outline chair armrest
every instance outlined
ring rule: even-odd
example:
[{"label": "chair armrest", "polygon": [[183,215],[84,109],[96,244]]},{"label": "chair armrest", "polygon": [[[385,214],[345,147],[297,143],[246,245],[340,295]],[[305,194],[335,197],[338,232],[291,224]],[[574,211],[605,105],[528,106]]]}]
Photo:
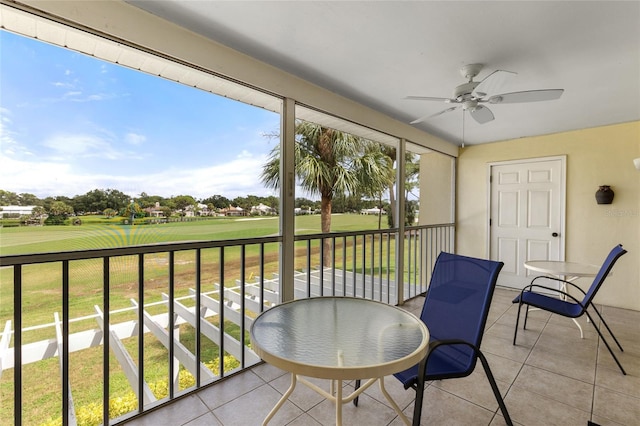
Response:
[{"label": "chair armrest", "polygon": [[428,350],[427,359],[431,352],[435,349],[440,346],[447,345],[458,345],[462,344],[470,347],[477,351],[479,350],[475,345],[467,341],[460,339],[446,339],[442,340],[436,340],[428,343]]},{"label": "chair armrest", "polygon": [[[583,307],[582,302],[567,292],[554,288],[537,284],[533,284],[533,280],[532,283],[525,287],[521,292],[519,297],[521,301],[523,296],[525,292],[531,292],[535,293],[534,288],[544,289],[553,292],[559,293],[563,296],[570,299],[577,304]],[[571,285],[579,289],[584,294],[583,290],[573,284]],[[518,300],[519,299],[515,298],[514,303]],[[558,279],[558,281],[564,281],[559,279]]]},{"label": "chair armrest", "polygon": [[427,355],[419,362],[418,367],[417,382],[412,385],[415,389],[419,388],[424,386],[426,370],[426,365],[428,360],[434,349],[438,348],[439,346],[452,345],[465,345],[471,347],[474,351],[477,356],[481,356],[481,353],[478,347],[471,343],[467,341],[460,339],[444,339],[442,340],[436,340],[429,342],[428,346]]},{"label": "chair armrest", "polygon": [[578,290],[584,295],[586,295],[586,292],[581,288],[572,282],[558,278],[554,277],[544,276],[536,276],[531,282],[529,286],[533,285],[534,282],[538,279],[546,279],[561,282],[574,288]]}]

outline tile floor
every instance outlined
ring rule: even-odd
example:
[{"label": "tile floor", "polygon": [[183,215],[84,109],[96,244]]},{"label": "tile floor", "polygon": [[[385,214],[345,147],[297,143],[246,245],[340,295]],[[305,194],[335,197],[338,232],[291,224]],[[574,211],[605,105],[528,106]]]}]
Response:
[{"label": "tile floor", "polygon": [[[513,347],[512,342],[517,306],[510,302],[516,293],[506,289],[498,289],[495,293],[482,346],[503,395],[512,420],[518,425],[587,425],[589,420],[599,425],[640,425],[640,312],[602,306],[603,315],[623,346],[624,353],[614,348],[628,375],[623,376],[591,325],[583,317],[579,321],[585,333],[581,340],[577,327],[569,319],[538,311],[531,311],[527,330],[518,332],[518,345]],[[161,425],[176,426],[259,425],[289,385],[289,374],[265,363],[127,423],[128,426]],[[505,425],[480,363],[475,372],[467,378],[429,383],[425,391],[422,425]],[[289,399],[269,424],[294,426],[331,425],[335,423],[333,405],[303,385],[299,385]],[[343,425],[399,425],[403,424],[375,385],[360,397],[359,406],[345,405],[343,411]],[[388,390],[408,417],[412,416],[414,391],[406,390],[391,376],[385,382]],[[424,298],[417,298],[405,304],[407,310],[419,315]]]}]

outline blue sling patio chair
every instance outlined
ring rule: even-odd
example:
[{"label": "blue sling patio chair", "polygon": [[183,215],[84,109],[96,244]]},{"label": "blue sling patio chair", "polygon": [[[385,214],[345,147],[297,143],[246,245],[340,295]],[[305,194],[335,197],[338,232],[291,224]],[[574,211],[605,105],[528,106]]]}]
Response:
[{"label": "blue sling patio chair", "polygon": [[[526,329],[529,306],[537,308],[570,318],[577,318],[586,314],[592,324],[623,374],[627,375],[624,369],[587,309],[591,306],[622,352],[624,350],[596,307],[592,302],[596,294],[601,287],[605,279],[618,259],[627,252],[620,244],[611,250],[587,292],[583,290],[574,283],[558,278],[543,276],[535,277],[512,302],[519,304],[514,334],[513,344],[516,345],[516,341],[521,308],[526,305],[523,329]],[[537,283],[537,281],[545,279],[562,283],[564,291]],[[568,285],[582,294],[583,298],[579,300],[568,292]],[[549,294],[543,294],[538,291],[555,292],[561,297],[555,297]]]},{"label": "blue sling patio chair", "polygon": [[480,259],[442,252],[437,258],[420,317],[428,327],[430,336],[427,356],[418,364],[404,371],[393,375],[403,383],[405,389],[413,388],[416,392],[413,419],[413,426],[420,425],[425,382],[435,380],[467,377],[474,371],[478,357],[481,362],[506,423],[512,426],[512,422],[486,358],[479,349],[498,275],[503,266],[501,262]]}]

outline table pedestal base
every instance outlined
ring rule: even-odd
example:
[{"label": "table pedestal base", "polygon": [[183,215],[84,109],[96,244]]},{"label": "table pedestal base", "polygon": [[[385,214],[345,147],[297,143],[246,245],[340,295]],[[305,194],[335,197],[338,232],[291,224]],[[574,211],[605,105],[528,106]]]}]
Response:
[{"label": "table pedestal base", "polygon": [[342,426],[342,406],[352,401],[378,380],[381,391],[405,425],[409,426],[411,424],[399,407],[386,390],[384,384],[384,377],[374,378],[368,380],[357,389],[345,397],[343,397],[343,380],[331,380],[330,391],[328,392],[311,382],[302,377],[292,373],[290,386],[264,420],[262,425],[266,426],[268,423],[287,400],[295,389],[297,382],[300,382],[335,404],[336,408],[336,426]]}]

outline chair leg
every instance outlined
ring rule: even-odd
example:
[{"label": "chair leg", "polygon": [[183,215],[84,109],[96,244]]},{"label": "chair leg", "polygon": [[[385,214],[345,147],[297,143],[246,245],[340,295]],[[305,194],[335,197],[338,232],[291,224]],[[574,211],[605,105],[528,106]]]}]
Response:
[{"label": "chair leg", "polygon": [[495,397],[499,405],[501,411],[504,417],[505,421],[508,426],[513,426],[513,423],[511,419],[499,389],[492,373],[489,365],[486,359],[482,353],[478,349],[477,354],[482,364],[490,384]]},{"label": "chair leg", "polygon": [[522,303],[520,300],[518,307],[518,309],[516,321],[515,328],[514,332],[513,345],[516,345],[516,341],[518,329],[519,322],[522,304]]},{"label": "chair leg", "polygon": [[588,312],[589,311],[585,311],[585,312],[593,325],[593,326],[597,332],[601,340],[603,341],[609,352],[620,369],[624,376],[625,374],[626,376],[626,372],[624,369],[616,356],[602,333],[599,329],[598,327],[591,316]]},{"label": "chair leg", "polygon": [[606,322],[602,316],[593,303],[589,304],[594,310],[597,314],[611,336],[614,340],[621,351],[625,351],[624,350],[619,342]]},{"label": "chair leg", "polygon": [[[355,390],[358,390],[361,385],[361,380],[359,379],[357,379],[355,383]],[[358,404],[359,396],[357,396],[353,401],[354,406],[356,406],[357,408]]]},{"label": "chair leg", "polygon": [[530,305],[526,305],[525,310],[525,314],[523,326],[523,330],[525,330],[527,326],[528,316],[528,314],[530,309]]},{"label": "chair leg", "polygon": [[427,356],[419,363],[416,387],[416,397],[414,403],[414,410],[412,422],[412,426],[420,426],[422,408],[424,397],[424,389],[426,369]]}]

